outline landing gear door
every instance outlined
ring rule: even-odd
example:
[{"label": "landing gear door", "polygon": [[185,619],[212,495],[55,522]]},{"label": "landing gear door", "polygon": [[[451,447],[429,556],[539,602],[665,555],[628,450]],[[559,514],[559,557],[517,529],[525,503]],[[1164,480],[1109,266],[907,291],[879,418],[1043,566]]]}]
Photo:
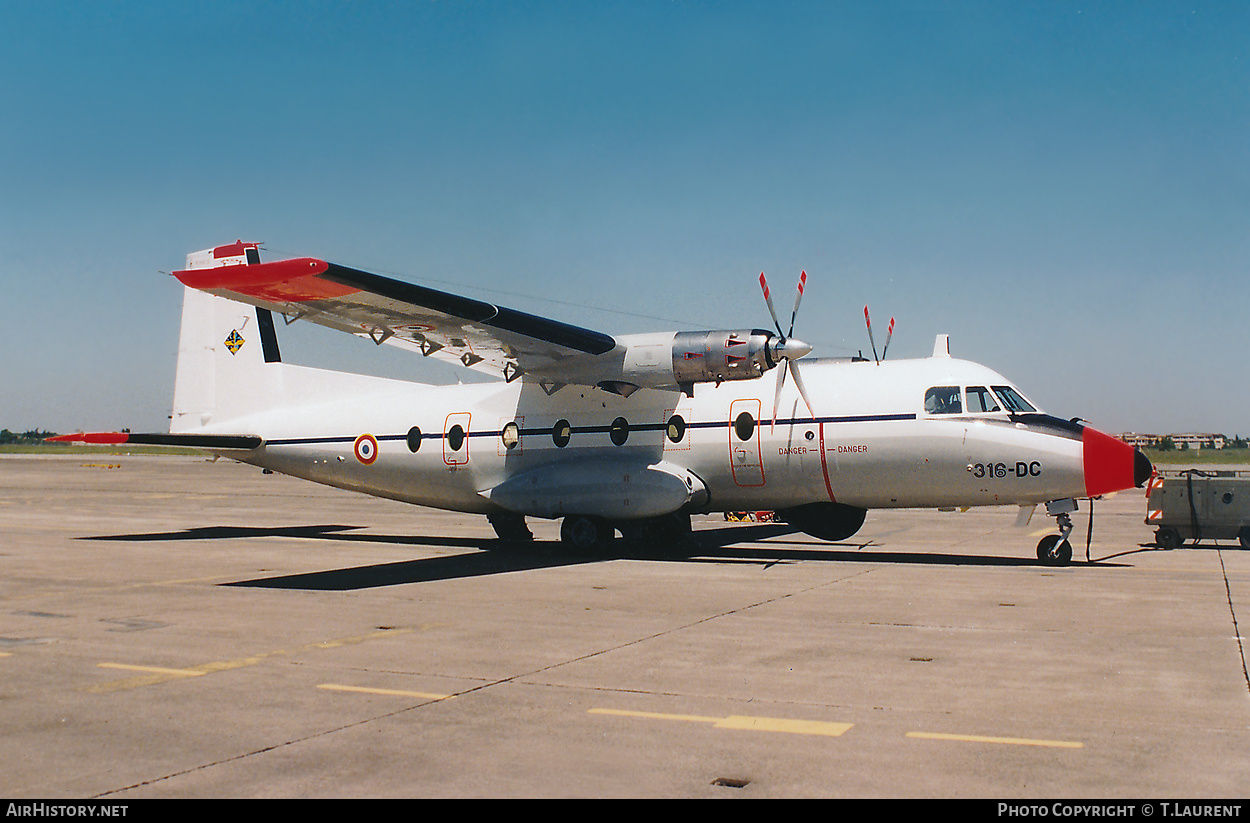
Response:
[{"label": "landing gear door", "polygon": [[761,404],[759,399],[740,399],[732,402],[730,410],[729,443],[729,454],[732,472],[736,485],[743,487],[763,486],[765,482],[762,460],[759,423]]}]

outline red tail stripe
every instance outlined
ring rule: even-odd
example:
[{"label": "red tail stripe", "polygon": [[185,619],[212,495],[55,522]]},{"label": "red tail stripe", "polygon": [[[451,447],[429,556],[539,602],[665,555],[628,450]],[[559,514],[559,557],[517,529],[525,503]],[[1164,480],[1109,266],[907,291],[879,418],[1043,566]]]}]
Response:
[{"label": "red tail stripe", "polygon": [[74,434],[62,435],[46,438],[46,442],[80,442],[92,444],[99,444],[114,445],[128,443],[129,433],[119,432],[95,432],[89,433],[81,432]]},{"label": "red tail stripe", "polygon": [[206,291],[227,291],[275,303],[298,302],[339,297],[358,292],[356,288],[325,280],[317,276],[329,269],[327,262],[310,258],[298,258],[267,263],[243,266],[229,266],[173,272],[174,276],[187,286]]}]

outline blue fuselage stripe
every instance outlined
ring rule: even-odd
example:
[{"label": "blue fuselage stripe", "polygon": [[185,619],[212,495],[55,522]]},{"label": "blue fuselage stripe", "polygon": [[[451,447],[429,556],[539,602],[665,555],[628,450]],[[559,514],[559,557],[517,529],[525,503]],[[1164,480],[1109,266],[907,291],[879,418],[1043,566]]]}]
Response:
[{"label": "blue fuselage stripe", "polygon": [[[918,418],[915,413],[888,414],[779,419],[775,422],[780,425],[844,424],[849,423],[906,421]],[[267,440],[266,445],[274,446],[354,443],[356,436],[330,436],[328,437],[288,438]],[[718,420],[714,421],[692,422],[687,424],[687,429],[704,429],[727,428],[733,425],[733,421]],[[572,426],[569,434],[610,433],[611,425]],[[667,423],[629,425],[630,431],[663,431]],[[479,430],[464,433],[469,437],[494,437],[502,435],[500,430]],[[375,435],[377,441],[406,441],[408,434]],[[520,435],[550,434],[552,428],[521,428]],[[420,438],[434,440],[445,439],[445,432],[423,433]]]}]

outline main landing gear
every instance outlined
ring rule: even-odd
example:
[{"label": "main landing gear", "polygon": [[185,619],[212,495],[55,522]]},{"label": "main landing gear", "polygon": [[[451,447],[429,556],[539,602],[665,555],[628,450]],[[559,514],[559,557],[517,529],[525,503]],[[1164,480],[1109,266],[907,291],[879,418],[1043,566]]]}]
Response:
[{"label": "main landing gear", "polygon": [[508,512],[498,512],[487,515],[488,521],[499,538],[506,543],[526,543],[533,541],[533,535],[526,524],[524,516]]},{"label": "main landing gear", "polygon": [[561,541],[567,547],[580,552],[606,553],[612,546],[618,528],[621,532],[626,543],[632,546],[652,550],[660,548],[686,547],[693,545],[691,520],[688,514],[675,513],[654,518],[614,523],[599,517],[584,515],[570,515],[564,518],[561,528]]},{"label": "main landing gear", "polygon": [[571,515],[564,518],[561,527],[561,541],[567,546],[579,551],[603,552],[609,548],[615,537],[615,529],[603,518],[586,515]]},{"label": "main landing gear", "polygon": [[1060,533],[1056,535],[1048,535],[1042,538],[1037,547],[1037,557],[1044,565],[1055,566],[1064,566],[1070,563],[1072,556],[1072,548],[1068,539],[1073,529],[1070,513],[1078,508],[1075,499],[1065,499],[1047,503],[1047,514],[1056,518]]},{"label": "main landing gear", "polygon": [[[647,519],[616,522],[590,515],[569,515],[564,518],[561,525],[561,542],[567,548],[580,552],[604,554],[611,550],[619,529],[626,544],[634,547],[642,547],[649,551],[660,549],[682,549],[694,546],[690,514],[674,513]],[[488,520],[501,542],[513,544],[531,543],[534,538],[522,515],[504,512],[496,512],[488,515]]]}]

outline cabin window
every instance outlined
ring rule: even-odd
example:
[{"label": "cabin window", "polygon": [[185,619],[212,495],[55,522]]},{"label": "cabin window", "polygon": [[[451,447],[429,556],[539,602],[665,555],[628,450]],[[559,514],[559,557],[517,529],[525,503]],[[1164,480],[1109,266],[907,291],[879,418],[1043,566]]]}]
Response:
[{"label": "cabin window", "polygon": [[966,405],[968,413],[980,413],[1001,411],[990,391],[982,386],[969,386],[966,391]]},{"label": "cabin window", "polygon": [[422,434],[419,428],[415,426],[408,431],[406,438],[406,443],[410,452],[415,453],[419,450],[422,438]]},{"label": "cabin window", "polygon": [[736,418],[733,425],[735,433],[739,440],[745,441],[750,440],[754,433],[756,422],[750,413],[745,411],[740,414]]},{"label": "cabin window", "polygon": [[993,386],[993,391],[998,397],[1009,412],[1033,412],[1037,410],[1030,404],[1013,388],[1009,386]]},{"label": "cabin window", "polygon": [[939,386],[931,388],[926,392],[924,407],[926,413],[935,415],[946,414],[957,414],[962,412],[961,393],[960,386]]},{"label": "cabin window", "polygon": [[503,428],[501,432],[501,439],[506,449],[511,450],[515,448],[519,443],[520,437],[519,428],[516,422],[510,420]]},{"label": "cabin window", "polygon": [[552,429],[552,436],[554,444],[561,449],[567,446],[571,438],[571,425],[568,420],[561,419],[555,423]]},{"label": "cabin window", "polygon": [[613,422],[610,428],[610,438],[613,444],[619,446],[624,445],[628,438],[629,434],[629,425],[626,419],[622,417],[618,417]]},{"label": "cabin window", "polygon": [[459,451],[462,447],[466,436],[463,428],[458,424],[452,426],[447,433],[447,445],[454,451]]},{"label": "cabin window", "polygon": [[686,428],[686,423],[680,415],[673,415],[668,421],[666,429],[666,434],[669,440],[674,443],[680,442],[684,436]]}]

